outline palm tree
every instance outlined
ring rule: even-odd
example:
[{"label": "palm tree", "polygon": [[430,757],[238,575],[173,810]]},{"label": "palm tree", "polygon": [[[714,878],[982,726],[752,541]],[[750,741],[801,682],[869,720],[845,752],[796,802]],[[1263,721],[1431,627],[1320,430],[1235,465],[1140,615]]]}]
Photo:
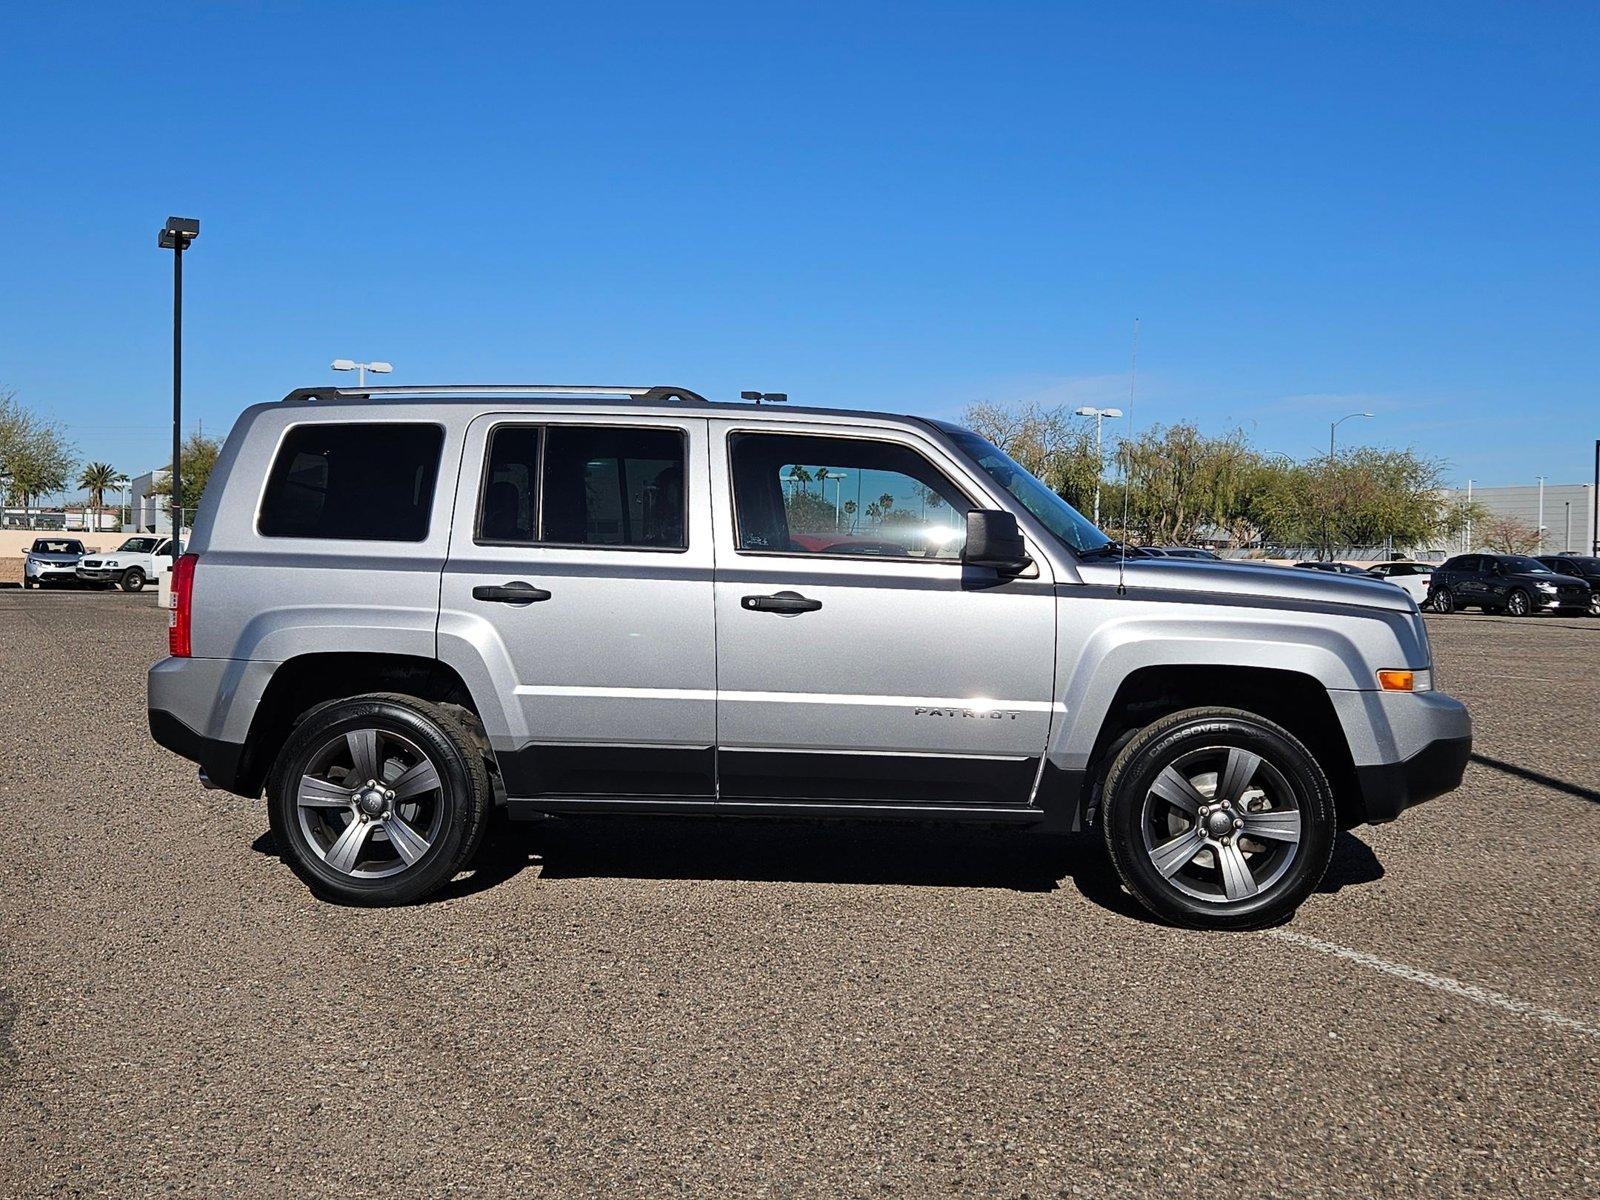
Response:
[{"label": "palm tree", "polygon": [[93,462],[85,465],[77,485],[89,490],[89,502],[95,514],[95,528],[98,533],[99,518],[103,509],[104,494],[107,489],[117,485],[121,477],[115,468],[105,462]]}]

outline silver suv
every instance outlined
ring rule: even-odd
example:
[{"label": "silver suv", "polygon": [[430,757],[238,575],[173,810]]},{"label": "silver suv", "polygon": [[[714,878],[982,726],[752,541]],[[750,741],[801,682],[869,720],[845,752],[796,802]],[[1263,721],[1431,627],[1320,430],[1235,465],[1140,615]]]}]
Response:
[{"label": "silver suv", "polygon": [[903,415],[708,402],[682,388],[488,387],[306,389],[243,413],[225,444],[173,583],[169,656],[149,671],[149,721],[156,741],[201,765],[202,781],[248,798],[265,791],[281,854],[317,895],[346,902],[390,905],[426,896],[469,864],[496,806],[513,818],[577,812],[926,819],[1009,824],[1055,833],[1097,828],[1127,888],[1161,918],[1198,927],[1251,928],[1287,917],[1322,878],[1338,827],[1384,821],[1459,784],[1471,745],[1467,710],[1434,688],[1429,643],[1414,600],[1382,581],[1205,561],[1132,557],[993,445],[957,426]]}]

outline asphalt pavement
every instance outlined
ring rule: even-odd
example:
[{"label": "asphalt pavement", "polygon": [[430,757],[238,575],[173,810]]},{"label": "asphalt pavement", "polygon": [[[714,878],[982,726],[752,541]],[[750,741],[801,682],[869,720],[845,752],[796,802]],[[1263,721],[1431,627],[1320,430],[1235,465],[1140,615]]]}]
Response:
[{"label": "asphalt pavement", "polygon": [[615,819],[514,827],[440,900],[397,911],[352,910],[314,901],[273,854],[263,804],[200,789],[192,767],[147,740],[143,670],[164,651],[164,616],[145,595],[0,592],[0,1196],[929,1196],[1576,1196],[1600,1194],[1600,761],[1596,751],[1600,619],[1429,617],[1443,686],[1473,706],[1478,750],[1464,788],[1384,826],[1341,835],[1328,881],[1287,927],[1263,934],[1205,935],[1155,925],[1119,890],[1091,840],[1055,844],[974,829]]}]

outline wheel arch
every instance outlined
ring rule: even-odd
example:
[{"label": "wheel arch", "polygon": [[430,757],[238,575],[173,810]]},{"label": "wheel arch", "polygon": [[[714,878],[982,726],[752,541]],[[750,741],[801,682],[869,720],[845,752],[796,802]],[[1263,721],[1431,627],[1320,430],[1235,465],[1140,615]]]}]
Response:
[{"label": "wheel arch", "polygon": [[1114,756],[1134,733],[1163,717],[1185,709],[1220,706],[1242,709],[1282,726],[1307,746],[1326,772],[1333,790],[1341,829],[1365,820],[1355,766],[1346,734],[1327,688],[1315,676],[1297,670],[1268,667],[1189,663],[1154,665],[1136,669],[1121,680],[1100,722],[1084,767],[1081,824],[1092,824],[1096,820],[1102,782]]},{"label": "wheel arch", "polygon": [[418,656],[364,652],[311,652],[288,659],[277,665],[256,705],[240,762],[237,793],[257,795],[291,731],[307,714],[328,703],[370,693],[402,693],[461,711],[491,762],[492,757],[470,689],[455,670],[441,661]]}]

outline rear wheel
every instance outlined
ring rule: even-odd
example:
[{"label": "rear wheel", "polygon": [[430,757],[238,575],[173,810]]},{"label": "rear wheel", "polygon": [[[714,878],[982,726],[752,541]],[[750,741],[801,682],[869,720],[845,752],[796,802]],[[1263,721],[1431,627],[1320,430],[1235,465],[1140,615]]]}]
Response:
[{"label": "rear wheel", "polygon": [[1321,880],[1331,855],[1336,826],[1330,784],[1318,763],[1302,743],[1282,727],[1241,709],[1190,709],[1159,720],[1133,737],[1113,762],[1105,780],[1103,830],[1108,851],[1123,882],[1142,904],[1164,920],[1193,927],[1226,930],[1250,929],[1276,923],[1290,916]]},{"label": "rear wheel", "polygon": [[283,857],[314,893],[326,899],[364,905],[405,904],[425,897],[453,878],[474,856],[486,827],[492,792],[484,760],[468,732],[443,709],[409,696],[381,694],[337,702],[313,711],[293,733],[277,759],[268,787],[271,826]]},{"label": "rear wheel", "polygon": [[131,567],[123,575],[120,582],[122,590],[132,593],[141,591],[146,584],[146,577],[142,569],[137,567]]},{"label": "rear wheel", "polygon": [[1527,592],[1519,588],[1512,591],[1507,598],[1505,610],[1509,615],[1516,617],[1524,617],[1529,615],[1533,609],[1531,599]]},{"label": "rear wheel", "polygon": [[1600,617],[1600,585],[1597,585],[1591,594],[1586,610],[1588,616],[1593,617]]}]

